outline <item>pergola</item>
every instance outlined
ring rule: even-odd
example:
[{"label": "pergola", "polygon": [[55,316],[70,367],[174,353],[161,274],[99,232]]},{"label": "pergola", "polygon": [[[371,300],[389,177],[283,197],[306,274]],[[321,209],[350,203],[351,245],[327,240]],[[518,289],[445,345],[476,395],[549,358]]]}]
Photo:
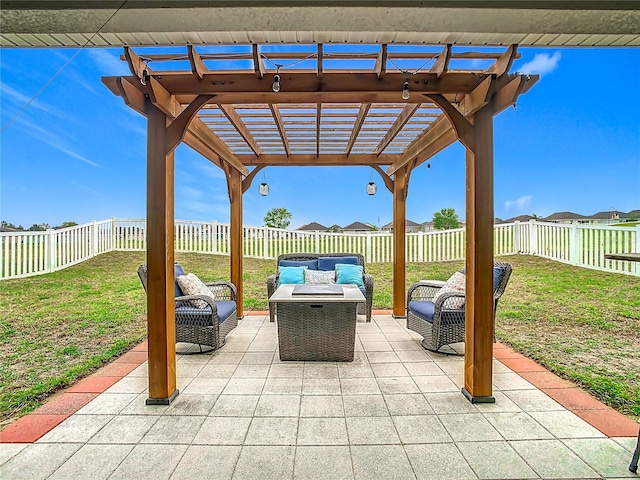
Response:
[{"label": "pergola", "polygon": [[174,318],[174,150],[182,141],[225,171],[230,202],[230,279],[238,287],[238,314],[242,316],[242,197],[259,171],[267,166],[368,166],[376,170],[393,196],[393,315],[405,316],[405,207],[411,171],[457,140],[466,147],[466,252],[467,290],[464,394],[473,402],[492,402],[493,282],[493,116],[510,106],[538,80],[536,76],[508,73],[518,54],[516,45],[495,49],[474,49],[451,46],[347,45],[308,44],[273,47],[251,43],[243,48],[186,46],[180,53],[139,54],[125,46],[123,58],[128,64],[132,75],[101,78],[108,89],[148,119],[147,164],[149,403],[168,403],[177,395]]}]

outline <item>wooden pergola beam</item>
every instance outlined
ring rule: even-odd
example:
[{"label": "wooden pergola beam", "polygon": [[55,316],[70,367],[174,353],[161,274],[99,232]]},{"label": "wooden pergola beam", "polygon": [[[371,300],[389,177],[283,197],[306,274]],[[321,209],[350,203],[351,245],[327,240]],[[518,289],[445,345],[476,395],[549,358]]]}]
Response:
[{"label": "wooden pergola beam", "polygon": [[418,104],[407,104],[397,118],[394,123],[382,139],[376,148],[374,153],[379,156],[384,150],[393,140],[411,118],[416,111],[420,108],[421,104],[417,103]]},{"label": "wooden pergola beam", "polygon": [[386,71],[386,67],[388,51],[388,44],[382,44],[379,52],[376,58],[376,62],[374,68],[374,72],[379,79],[385,75]]},{"label": "wooden pergola beam", "polygon": [[443,50],[438,56],[436,61],[430,70],[430,73],[435,73],[437,76],[437,78],[441,78],[445,73],[447,73],[452,51],[452,44],[447,44]]},{"label": "wooden pergola beam", "polygon": [[254,73],[257,78],[262,79],[265,73],[265,68],[261,56],[259,52],[259,48],[257,44],[252,44],[252,55],[254,67]]},{"label": "wooden pergola beam", "polygon": [[[138,80],[146,81],[145,77],[150,76],[152,72],[143,59],[138,55],[129,47],[124,47],[124,56],[131,72]],[[146,75],[144,74],[146,69]]]},{"label": "wooden pergola beam", "polygon": [[291,151],[286,133],[280,112],[277,105],[273,104],[269,104],[270,109],[278,130],[284,148],[287,156],[291,156]]},{"label": "wooden pergola beam", "polygon": [[[202,82],[190,72],[151,72],[169,92],[175,95],[225,94],[238,93],[245,95],[272,94],[283,96],[296,93],[343,93],[357,95],[364,93],[394,93],[396,102],[406,75],[401,72],[387,71],[381,79],[376,72],[364,72],[356,75],[351,72],[329,72],[324,70],[322,78],[318,78],[316,70],[309,72],[280,72],[281,82],[286,87],[286,91],[274,93],[270,82],[265,82],[253,72],[232,73],[208,72],[203,74]],[[483,79],[475,72],[449,72],[438,79],[437,73],[419,72],[412,75],[412,93],[423,94],[435,93],[448,94],[466,94],[473,90]],[[251,97],[247,97],[236,103],[255,103]],[[281,103],[279,100],[270,103]]]},{"label": "wooden pergola beam", "polygon": [[437,94],[427,96],[443,111],[456,133],[459,139],[465,146],[471,150],[473,150],[474,142],[474,138],[472,134],[473,130],[473,124],[462,115],[444,96]]},{"label": "wooden pergola beam", "polygon": [[402,156],[394,154],[386,154],[378,157],[374,154],[352,154],[348,156],[344,154],[321,154],[318,156],[314,154],[293,154],[288,156],[285,154],[264,154],[260,156],[241,154],[236,157],[244,166],[261,165],[284,166],[370,166],[376,165],[381,166],[393,164],[399,160]]},{"label": "wooden pergola beam", "polygon": [[202,59],[196,50],[195,50],[193,45],[188,45],[188,54],[191,70],[194,76],[201,80],[203,79],[204,74],[208,72],[208,70]]},{"label": "wooden pergola beam", "polygon": [[218,155],[221,159],[242,175],[248,175],[248,170],[239,160],[236,156],[223,141],[208,128],[203,122],[198,119],[194,119],[189,126],[188,131],[191,133]]},{"label": "wooden pergola beam", "polygon": [[349,156],[354,145],[357,139],[359,133],[365,121],[371,105],[370,103],[362,103],[359,110],[358,115],[354,124],[349,141],[347,145],[346,152],[346,156]]},{"label": "wooden pergola beam", "polygon": [[517,50],[518,46],[512,43],[506,51],[502,53],[492,66],[487,70],[487,73],[494,74],[499,77],[507,73],[510,69],[514,61],[517,56]]},{"label": "wooden pergola beam", "polygon": [[262,150],[245,124],[232,105],[217,105],[229,121],[251,149],[258,156],[262,154]]},{"label": "wooden pergola beam", "polygon": [[317,78],[320,79],[323,77],[323,46],[320,42],[317,46],[318,50],[317,55]]}]

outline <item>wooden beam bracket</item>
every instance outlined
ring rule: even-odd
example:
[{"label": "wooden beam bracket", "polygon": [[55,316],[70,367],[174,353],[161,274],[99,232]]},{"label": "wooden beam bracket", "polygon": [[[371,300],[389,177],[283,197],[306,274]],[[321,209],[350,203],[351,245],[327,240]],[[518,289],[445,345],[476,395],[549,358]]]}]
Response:
[{"label": "wooden beam bracket", "polygon": [[497,78],[501,76],[508,72],[517,56],[518,44],[512,44],[495,62],[487,71],[487,73],[495,74]]},{"label": "wooden beam bracket", "polygon": [[172,152],[180,143],[183,139],[189,125],[201,107],[207,103],[213,96],[209,95],[199,95],[179,114],[167,128],[167,153]]},{"label": "wooden beam bracket", "polygon": [[204,75],[208,70],[202,59],[196,50],[195,50],[193,45],[188,45],[188,55],[192,73],[200,80],[202,80]]},{"label": "wooden beam bracket", "polygon": [[458,138],[464,146],[471,150],[474,150],[474,143],[473,124],[468,120],[441,94],[424,95],[432,101],[441,109],[448,119],[455,131]]},{"label": "wooden beam bracket", "polygon": [[452,48],[452,44],[447,44],[443,50],[438,56],[436,61],[430,70],[430,73],[436,73],[438,80],[444,74],[448,71],[448,67],[451,56]]},{"label": "wooden beam bracket", "polygon": [[245,193],[250,187],[254,178],[255,178],[256,174],[268,165],[257,165],[242,181],[242,193]]},{"label": "wooden beam bracket", "polygon": [[124,46],[124,55],[132,75],[136,76],[140,81],[141,85],[146,85],[150,77],[152,70],[148,67],[147,62],[133,51],[130,46]]},{"label": "wooden beam bracket", "polygon": [[382,169],[379,165],[371,165],[371,166],[375,171],[379,173],[386,188],[392,193],[393,193],[393,179],[385,172]]}]

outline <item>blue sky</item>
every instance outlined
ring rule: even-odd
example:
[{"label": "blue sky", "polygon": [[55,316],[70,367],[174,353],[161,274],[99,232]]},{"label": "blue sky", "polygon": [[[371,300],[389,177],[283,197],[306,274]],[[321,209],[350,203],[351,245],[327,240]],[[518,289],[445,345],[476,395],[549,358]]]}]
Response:
[{"label": "blue sky", "polygon": [[[522,214],[548,215],[561,210],[588,215],[613,208],[624,211],[640,208],[640,136],[639,105],[640,49],[523,49],[512,70],[542,74],[541,80],[518,101],[517,110],[507,109],[495,118],[495,214],[503,219]],[[0,219],[27,227],[35,223],[59,224],[65,221],[84,222],[109,218],[141,218],[145,217],[146,147],[146,121],[103,86],[100,76],[128,74],[126,64],[118,59],[122,49],[84,49],[72,61],[0,136]],[[376,196],[368,196],[365,189],[372,171],[365,167],[271,167],[264,170],[270,193],[266,198],[257,194],[262,172],[244,196],[244,224],[262,226],[265,213],[273,207],[284,207],[292,213],[291,228],[313,221],[326,225],[345,225],[358,220],[380,226],[392,221],[392,197],[376,173],[372,175],[379,188]],[[440,208],[454,208],[464,219],[465,201],[465,150],[458,142],[432,159],[430,170],[424,165],[412,172],[407,203],[407,218],[416,222],[428,221]],[[230,211],[223,172],[184,144],[176,150],[175,218],[227,222]],[[73,49],[0,49],[0,117],[2,128],[77,50]]]}]

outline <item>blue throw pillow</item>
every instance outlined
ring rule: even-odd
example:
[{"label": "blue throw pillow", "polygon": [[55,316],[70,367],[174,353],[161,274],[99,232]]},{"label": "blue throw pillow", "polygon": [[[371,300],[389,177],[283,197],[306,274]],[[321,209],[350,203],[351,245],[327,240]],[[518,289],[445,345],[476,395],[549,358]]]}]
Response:
[{"label": "blue throw pillow", "polygon": [[364,287],[363,276],[363,267],[359,265],[345,264],[339,264],[341,263],[335,265],[336,277],[336,284],[355,284],[359,287]]},{"label": "blue throw pillow", "polygon": [[[504,267],[494,267],[493,270],[493,286],[494,292],[496,291],[500,283],[500,281],[504,271]],[[465,275],[466,270],[466,266],[465,268],[463,268],[461,272]]]},{"label": "blue throw pillow", "polygon": [[347,256],[343,257],[318,257],[318,270],[325,271],[334,270],[337,263],[338,264],[345,264],[358,265],[358,257],[352,256]]},{"label": "blue throw pillow", "polygon": [[306,266],[310,270],[318,270],[318,261],[314,259],[314,260],[297,261],[293,260],[280,260],[279,266],[285,266],[289,267],[294,266]]},{"label": "blue throw pillow", "polygon": [[279,272],[278,285],[285,284],[304,284],[304,270],[308,267],[296,266],[279,266]]}]

